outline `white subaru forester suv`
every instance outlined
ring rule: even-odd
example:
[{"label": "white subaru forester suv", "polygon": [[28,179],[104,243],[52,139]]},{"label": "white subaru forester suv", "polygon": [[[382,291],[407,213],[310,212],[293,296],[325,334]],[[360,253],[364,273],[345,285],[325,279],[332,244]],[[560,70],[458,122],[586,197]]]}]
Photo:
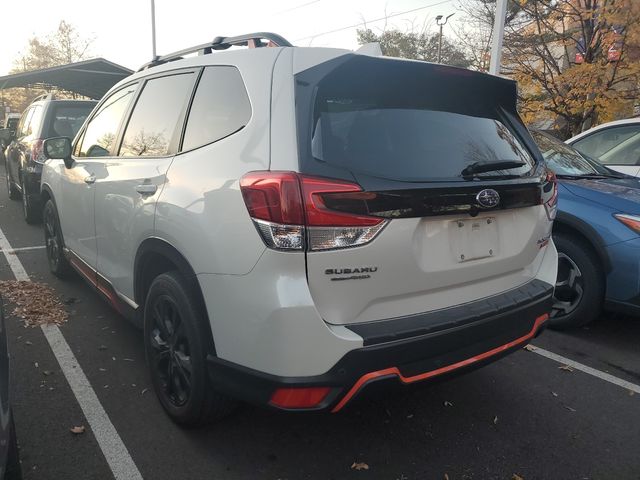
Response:
[{"label": "white subaru forester suv", "polygon": [[387,379],[407,384],[470,369],[522,347],[545,327],[556,277],[557,254],[550,236],[556,205],[556,184],[517,113],[515,82],[458,68],[335,49],[294,47],[278,35],[262,33],[223,38],[158,59],[112,88],[94,110],[74,140],[59,137],[46,140],[47,161],[42,176],[45,236],[50,269],[60,277],[75,269],[121,313],[143,327],[146,354],[153,385],[164,408],[177,423],[193,425],[227,414],[237,399],[289,411],[340,410],[371,382]]}]

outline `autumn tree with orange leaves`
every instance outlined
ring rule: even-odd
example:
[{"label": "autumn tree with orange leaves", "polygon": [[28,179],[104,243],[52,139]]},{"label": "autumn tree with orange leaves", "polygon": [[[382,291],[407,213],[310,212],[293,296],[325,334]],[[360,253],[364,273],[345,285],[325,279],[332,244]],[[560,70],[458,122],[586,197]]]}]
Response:
[{"label": "autumn tree with orange leaves", "polygon": [[[510,0],[505,35],[501,73],[517,80],[519,85],[520,112],[527,123],[536,125],[553,123],[564,136],[569,136],[603,122],[632,116],[639,101],[640,59],[640,0]],[[463,0],[463,6],[469,17],[480,24],[492,25],[495,0]],[[487,51],[476,53],[475,57],[486,59],[489,43],[475,42]]]}]

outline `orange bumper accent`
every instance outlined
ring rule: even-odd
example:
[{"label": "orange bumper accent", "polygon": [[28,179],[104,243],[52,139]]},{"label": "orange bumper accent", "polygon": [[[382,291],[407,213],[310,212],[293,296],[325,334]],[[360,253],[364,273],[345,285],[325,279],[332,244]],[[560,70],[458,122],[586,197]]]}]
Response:
[{"label": "orange bumper accent", "polygon": [[352,399],[354,395],[368,383],[374,380],[382,377],[395,376],[404,384],[408,384],[428,379],[472,364],[498,354],[519,345],[524,343],[533,338],[542,325],[548,320],[549,316],[547,313],[536,318],[531,331],[525,335],[508,343],[478,355],[460,361],[453,364],[420,374],[408,377],[403,376],[397,367],[392,367],[381,370],[368,373],[362,376],[353,386],[337,405],[333,408],[332,413],[338,412]]}]

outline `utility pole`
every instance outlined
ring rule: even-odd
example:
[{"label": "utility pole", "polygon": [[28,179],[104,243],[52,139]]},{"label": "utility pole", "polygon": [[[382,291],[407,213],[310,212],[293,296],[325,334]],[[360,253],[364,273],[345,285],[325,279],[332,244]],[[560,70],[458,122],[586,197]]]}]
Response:
[{"label": "utility pole", "polygon": [[499,75],[500,71],[502,50],[504,34],[507,0],[496,0],[496,9],[493,29],[490,65],[489,73],[495,75]]},{"label": "utility pole", "polygon": [[442,37],[443,39],[443,27],[447,22],[449,18],[453,16],[455,12],[451,14],[444,18],[444,22],[443,20],[442,22],[443,16],[441,15],[436,16],[436,20],[437,26],[438,24],[440,28],[439,35],[438,54],[437,55],[438,59],[437,62],[441,64]]},{"label": "utility pole", "polygon": [[151,21],[152,43],[152,59],[155,59],[157,57],[156,50],[156,37],[155,14],[155,0],[151,0]]}]

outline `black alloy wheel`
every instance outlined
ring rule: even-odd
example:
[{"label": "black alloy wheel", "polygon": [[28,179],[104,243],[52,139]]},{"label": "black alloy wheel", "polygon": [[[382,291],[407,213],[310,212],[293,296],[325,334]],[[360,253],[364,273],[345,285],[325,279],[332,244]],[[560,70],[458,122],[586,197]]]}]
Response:
[{"label": "black alloy wheel", "polygon": [[5,168],[6,186],[8,194],[9,199],[14,200],[18,199],[19,197],[19,193],[17,189],[11,180],[9,170],[8,161],[6,161],[5,164]]},{"label": "black alloy wheel", "polygon": [[144,306],[144,338],[146,358],[153,386],[160,403],[172,420],[183,426],[191,427],[202,425],[225,416],[233,411],[236,402],[213,389],[207,365],[207,354],[215,353],[210,325],[200,298],[196,295],[197,285],[196,280],[189,280],[176,271],[170,271],[159,275],[151,282]]},{"label": "black alloy wheel", "polygon": [[29,197],[27,191],[26,184],[22,175],[21,178],[22,200],[23,209],[23,213],[25,221],[29,224],[37,223],[40,219],[40,212]]},{"label": "black alloy wheel", "polygon": [[152,321],[152,326],[149,332],[149,343],[151,347],[150,356],[152,361],[151,366],[160,380],[163,393],[173,406],[180,407],[185,406],[191,395],[191,383],[192,367],[189,340],[185,333],[184,323],[175,301],[168,294],[154,298],[154,303],[151,309]]},{"label": "black alloy wheel", "polygon": [[63,240],[56,208],[52,200],[50,198],[46,203],[43,211],[44,231],[45,243],[47,258],[50,270],[53,274],[60,278],[66,278],[72,269],[63,253]]}]

